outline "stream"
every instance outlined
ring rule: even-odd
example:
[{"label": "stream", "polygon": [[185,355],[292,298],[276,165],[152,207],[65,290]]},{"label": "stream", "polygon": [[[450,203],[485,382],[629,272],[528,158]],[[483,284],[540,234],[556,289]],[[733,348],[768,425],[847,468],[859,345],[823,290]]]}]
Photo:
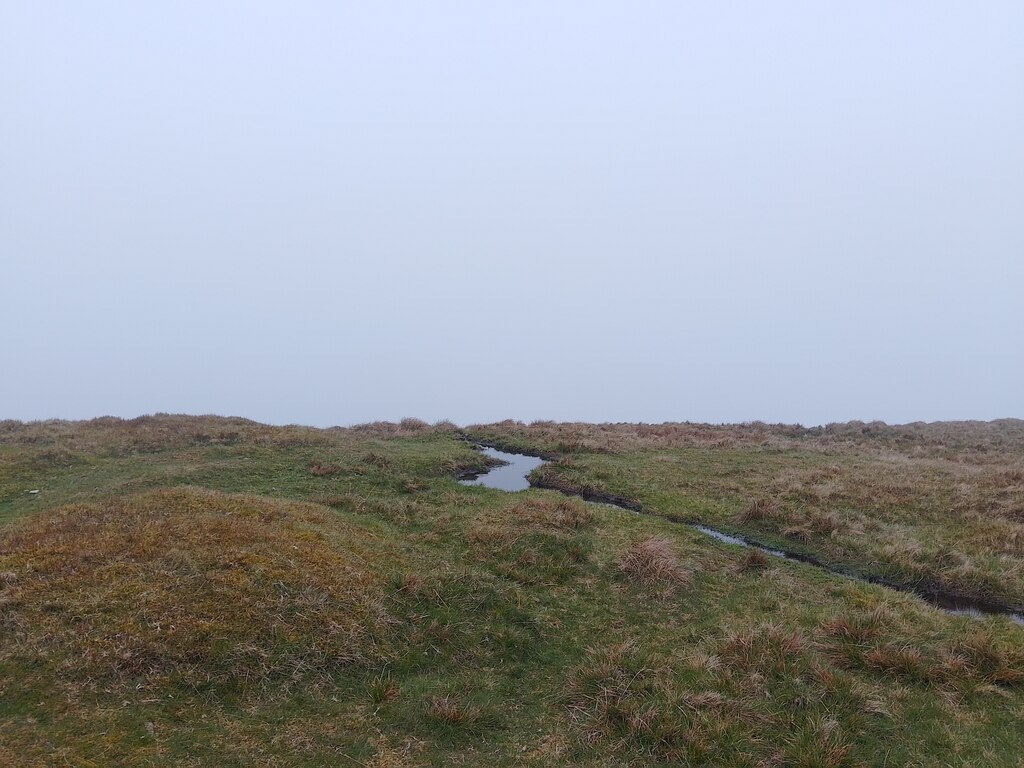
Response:
[{"label": "stream", "polygon": [[[839,576],[877,585],[898,591],[914,594],[936,607],[953,614],[979,618],[990,615],[1002,615],[1024,627],[1024,612],[995,603],[965,596],[903,586],[880,579],[850,573],[829,565],[810,555],[772,548],[745,537],[726,533],[701,524],[681,523],[724,544],[756,549],[772,557],[811,565]],[[482,473],[461,475],[459,481],[465,485],[479,485],[509,492],[526,490],[532,486],[528,478],[531,472],[547,462],[544,458],[500,451],[492,447],[476,444],[477,449],[489,457],[504,463]],[[619,508],[638,514],[644,514],[638,506],[613,497],[596,494],[573,494],[560,489],[554,489],[568,495],[582,496],[586,501]]]}]

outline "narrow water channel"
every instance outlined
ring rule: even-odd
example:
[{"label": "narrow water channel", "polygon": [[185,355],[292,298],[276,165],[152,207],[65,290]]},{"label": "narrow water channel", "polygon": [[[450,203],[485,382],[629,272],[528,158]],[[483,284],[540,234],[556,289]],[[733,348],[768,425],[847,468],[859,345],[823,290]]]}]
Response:
[{"label": "narrow water channel", "polygon": [[[1001,605],[962,596],[929,591],[920,591],[883,581],[848,573],[830,566],[811,556],[772,548],[743,537],[726,533],[704,525],[686,524],[692,529],[725,544],[755,549],[773,557],[808,564],[840,576],[916,595],[932,605],[950,613],[979,618],[988,615],[1003,615],[1024,627],[1024,613]],[[483,473],[462,476],[459,481],[466,485],[479,485],[511,492],[526,490],[532,486],[527,476],[534,470],[547,462],[542,458],[520,454],[507,453],[487,446],[477,445],[478,449],[491,458],[504,463]],[[612,506],[636,513],[639,509],[611,499],[586,496],[588,502]]]}]

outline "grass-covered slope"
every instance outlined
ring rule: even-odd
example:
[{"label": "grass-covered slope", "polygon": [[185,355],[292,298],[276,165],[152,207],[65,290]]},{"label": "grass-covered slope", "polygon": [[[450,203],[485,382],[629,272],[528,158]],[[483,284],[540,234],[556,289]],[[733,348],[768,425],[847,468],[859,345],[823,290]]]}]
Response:
[{"label": "grass-covered slope", "polygon": [[[455,473],[484,463],[451,425],[375,425],[347,430],[276,428],[231,419],[160,416],[128,421],[0,423],[0,760],[0,765],[439,765],[1016,766],[1024,753],[1024,630],[1000,618],[978,620],[948,616],[909,596],[721,546],[682,525],[536,490],[513,494],[457,484]],[[628,495],[657,510],[772,529],[761,520],[743,522],[746,491],[785,471],[803,472],[826,447],[759,445],[635,445],[597,427],[582,440],[574,427],[506,424],[473,430],[481,436],[559,455],[562,480]],[[826,461],[849,473],[885,441],[864,436]],[[999,448],[1012,474],[1012,446]]]}]

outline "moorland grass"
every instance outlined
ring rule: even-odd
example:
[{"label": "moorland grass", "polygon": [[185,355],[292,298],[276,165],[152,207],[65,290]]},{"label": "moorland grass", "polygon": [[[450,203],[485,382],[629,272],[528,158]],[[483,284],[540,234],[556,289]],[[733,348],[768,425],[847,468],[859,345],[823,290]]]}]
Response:
[{"label": "moorland grass", "polygon": [[507,422],[468,429],[469,435],[512,448],[555,455],[558,460],[537,470],[538,483],[576,493],[608,494],[634,502],[646,512],[741,533],[776,547],[806,554],[838,568],[921,590],[956,594],[1024,607],[1024,421],[891,425],[854,423],[811,429],[778,425],[595,425]]},{"label": "moorland grass", "polygon": [[[534,489],[516,495],[455,482],[458,472],[487,466],[453,426],[412,420],[347,429],[278,428],[218,417],[156,417],[0,425],[0,762],[11,765],[437,765],[1016,766],[1024,754],[1024,630],[1001,618],[978,620],[947,615],[910,596],[719,544],[666,518],[672,513],[772,532],[783,523],[807,528],[806,546],[827,555],[876,551],[873,525],[900,525],[927,550],[942,517],[918,512],[950,491],[951,478],[989,478],[972,486],[978,495],[1012,508],[1016,432],[989,434],[981,428],[835,430],[810,436],[793,428],[494,425],[473,433],[563,457],[554,469],[572,482],[634,498],[665,517],[638,515]],[[858,519],[827,500],[870,499],[856,481],[894,488]],[[973,558],[999,553],[969,521],[955,551]],[[870,471],[878,463],[902,466],[897,476]],[[1012,594],[1013,572],[992,582]],[[964,566],[946,556],[947,575]]]}]

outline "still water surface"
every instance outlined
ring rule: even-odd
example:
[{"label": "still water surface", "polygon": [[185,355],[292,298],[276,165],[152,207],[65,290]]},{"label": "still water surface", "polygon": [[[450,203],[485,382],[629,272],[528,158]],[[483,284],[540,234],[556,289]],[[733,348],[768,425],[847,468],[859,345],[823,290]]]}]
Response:
[{"label": "still water surface", "polygon": [[463,478],[460,482],[465,485],[481,485],[501,490],[513,492],[525,490],[531,486],[527,477],[533,470],[545,463],[541,458],[517,454],[507,453],[483,446],[482,453],[505,463],[477,476]]}]

